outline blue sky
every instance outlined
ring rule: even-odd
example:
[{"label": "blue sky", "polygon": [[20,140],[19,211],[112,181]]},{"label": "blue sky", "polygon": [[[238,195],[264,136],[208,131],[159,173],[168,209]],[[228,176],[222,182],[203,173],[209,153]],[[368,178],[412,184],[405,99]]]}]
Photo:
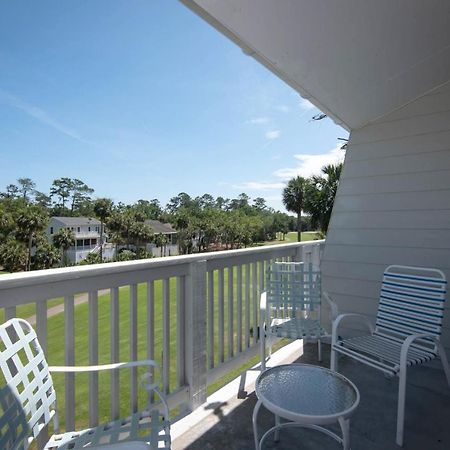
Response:
[{"label": "blue sky", "polygon": [[281,210],[281,189],[286,180],[297,174],[308,175],[343,153],[336,150],[338,137],[347,137],[347,132],[328,119],[318,122],[309,120],[318,111],[289,87],[176,0],[57,1],[15,1],[0,3],[0,190],[20,177],[31,177],[39,190],[48,191],[52,180],[63,176],[80,178],[95,189],[95,196],[107,196],[117,201],[132,202],[142,198],[159,198],[163,204],[172,196],[184,191],[193,196],[209,193],[232,198],[245,191],[252,197],[263,196],[271,206]]}]

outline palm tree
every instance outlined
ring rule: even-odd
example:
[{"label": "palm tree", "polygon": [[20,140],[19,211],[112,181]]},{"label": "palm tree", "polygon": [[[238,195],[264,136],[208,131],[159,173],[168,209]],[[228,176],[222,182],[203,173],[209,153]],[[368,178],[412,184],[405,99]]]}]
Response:
[{"label": "palm tree", "polygon": [[64,266],[67,264],[67,257],[66,253],[69,247],[73,246],[75,243],[75,237],[72,231],[68,228],[62,228],[56,233],[53,238],[53,242],[54,246],[62,250],[62,256],[61,265]]},{"label": "palm tree", "polygon": [[93,207],[95,215],[99,218],[101,223],[100,232],[100,258],[103,262],[103,244],[104,224],[106,220],[111,214],[112,207],[113,203],[111,199],[105,198],[100,198],[96,200]]},{"label": "palm tree", "polygon": [[297,238],[299,243],[301,240],[301,215],[305,193],[306,181],[303,177],[297,176],[289,181],[286,187],[283,189],[282,198],[283,203],[288,211],[292,212],[297,214]]},{"label": "palm tree", "polygon": [[311,221],[312,225],[324,233],[327,232],[341,173],[344,164],[340,163],[335,165],[332,164],[322,167],[322,174],[311,177],[308,181],[305,194],[304,210],[311,215]]},{"label": "palm tree", "polygon": [[28,272],[31,268],[31,251],[34,239],[38,233],[43,231],[48,221],[48,217],[42,209],[34,205],[33,206],[29,206],[20,212],[17,218],[17,224],[21,233],[27,242],[28,250],[26,269]]}]

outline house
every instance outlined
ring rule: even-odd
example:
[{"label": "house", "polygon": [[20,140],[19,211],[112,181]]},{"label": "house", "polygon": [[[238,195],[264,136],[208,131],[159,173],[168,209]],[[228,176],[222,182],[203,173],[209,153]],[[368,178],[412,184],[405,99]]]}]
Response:
[{"label": "house", "polygon": [[151,220],[149,219],[144,222],[151,227],[155,235],[161,235],[165,238],[165,242],[163,246],[158,246],[158,241],[147,244],[147,250],[152,252],[153,256],[169,256],[178,255],[179,252],[177,236],[177,231],[168,223],[164,223],[160,221],[156,220]]},{"label": "house", "polygon": [[83,217],[51,217],[46,230],[47,237],[51,240],[54,235],[60,230],[64,228],[70,229],[73,233],[75,237],[75,244],[68,249],[66,253],[69,260],[73,263],[78,263],[84,259],[88,254],[99,251],[100,245],[100,232],[101,222],[95,218]]}]

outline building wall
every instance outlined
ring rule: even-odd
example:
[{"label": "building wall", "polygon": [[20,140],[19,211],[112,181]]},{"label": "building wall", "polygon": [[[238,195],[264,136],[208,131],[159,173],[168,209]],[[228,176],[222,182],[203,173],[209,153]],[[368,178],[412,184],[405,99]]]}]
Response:
[{"label": "building wall", "polygon": [[[341,312],[356,312],[368,314],[375,318],[383,269],[390,264],[416,265],[440,268],[444,271],[450,284],[450,84],[446,84],[402,108],[351,134],[344,167],[327,238],[322,262],[323,286],[337,301]],[[449,297],[446,308],[443,336],[445,346],[450,352],[450,324]],[[351,325],[347,331],[355,331]]]}]

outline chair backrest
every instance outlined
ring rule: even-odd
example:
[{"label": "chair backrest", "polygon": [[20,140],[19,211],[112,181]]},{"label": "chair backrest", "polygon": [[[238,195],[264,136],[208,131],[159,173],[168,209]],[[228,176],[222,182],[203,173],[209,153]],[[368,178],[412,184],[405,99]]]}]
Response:
[{"label": "chair backrest", "polygon": [[[412,334],[425,333],[438,338],[441,333],[447,282],[443,272],[437,269],[395,265],[391,265],[386,268],[383,276],[376,325],[376,332],[382,334],[397,335],[400,339]],[[422,343],[431,342],[425,339]]]},{"label": "chair backrest", "polygon": [[320,272],[313,270],[312,264],[307,264],[296,262],[273,262],[267,270],[266,286],[267,304],[267,311],[270,316],[282,318],[293,318],[306,317],[310,316],[313,312],[320,313],[321,295],[321,291]]},{"label": "chair backrest", "polygon": [[[21,319],[11,319],[0,326],[0,364],[4,386],[0,392],[0,402],[3,414],[0,420],[0,425],[8,425],[8,431],[4,434],[0,428],[0,449],[17,448],[22,448],[19,442],[24,441],[24,449],[31,442],[48,423],[54,415],[56,398],[52,381],[44,353],[37,339],[36,333],[29,323]],[[8,420],[8,423],[3,424],[4,419]]]}]

